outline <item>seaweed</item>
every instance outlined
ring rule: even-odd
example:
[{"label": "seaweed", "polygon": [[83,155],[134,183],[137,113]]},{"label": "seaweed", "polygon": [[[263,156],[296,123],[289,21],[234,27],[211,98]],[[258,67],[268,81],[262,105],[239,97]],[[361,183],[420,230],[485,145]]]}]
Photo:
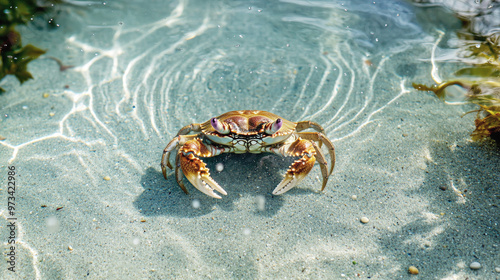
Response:
[{"label": "seaweed", "polygon": [[456,85],[468,90],[465,94],[465,102],[479,105],[479,109],[466,113],[477,112],[477,116],[475,121],[476,129],[471,133],[472,140],[479,141],[487,139],[488,137],[500,143],[500,81],[495,81],[489,80],[476,82],[464,80],[452,80],[430,87],[425,85],[413,83],[413,87],[418,90],[425,91],[433,91],[439,99],[445,100],[447,95],[445,90],[450,86]]},{"label": "seaweed", "polygon": [[[414,88],[421,91],[433,91],[439,99],[444,100],[453,95],[447,90],[452,86],[457,86],[462,88],[463,99],[466,103],[477,104],[479,109],[466,113],[477,112],[477,116],[475,120],[476,129],[472,132],[471,137],[474,141],[481,141],[490,138],[500,144],[500,32],[489,32],[488,35],[479,34],[473,31],[474,23],[474,18],[462,18],[463,24],[468,29],[458,32],[458,36],[462,41],[463,57],[468,58],[468,62],[471,66],[460,69],[454,73],[454,78],[447,81],[437,83],[437,85],[429,86],[413,83]],[[492,30],[499,30],[493,27]]]},{"label": "seaweed", "polygon": [[[15,30],[17,25],[25,25],[34,19],[36,14],[45,13],[49,11],[54,5],[62,2],[62,0],[41,1],[33,0],[0,0],[0,81],[7,75],[14,75],[22,85],[27,79],[33,79],[33,77],[27,69],[28,63],[45,53],[45,51],[30,44],[23,47],[20,33]],[[0,87],[0,93],[6,91]]]},{"label": "seaweed", "polygon": [[[0,80],[4,78],[7,75],[14,75],[22,85],[27,79],[33,79],[31,73],[27,71],[27,64],[46,52],[30,44],[23,47],[21,44],[20,35],[15,31],[10,31],[7,35],[0,48],[1,59],[0,68]],[[0,86],[0,91],[3,92],[5,91]]]}]

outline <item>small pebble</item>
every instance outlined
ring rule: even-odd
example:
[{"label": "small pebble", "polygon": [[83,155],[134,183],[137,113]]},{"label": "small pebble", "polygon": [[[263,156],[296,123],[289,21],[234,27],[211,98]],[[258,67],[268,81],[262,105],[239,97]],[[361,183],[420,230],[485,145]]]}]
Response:
[{"label": "small pebble", "polygon": [[48,93],[44,93],[43,96],[43,98],[47,98],[51,95]]},{"label": "small pebble", "polygon": [[7,139],[6,138],[0,135],[0,141]]},{"label": "small pebble", "polygon": [[111,180],[112,179],[108,176],[106,176],[102,178],[107,181]]},{"label": "small pebble", "polygon": [[362,217],[360,220],[361,222],[365,224],[369,222],[369,219],[366,217]]},{"label": "small pebble", "polygon": [[495,270],[497,273],[500,273],[500,267],[496,267]]},{"label": "small pebble", "polygon": [[470,264],[470,268],[474,270],[477,270],[481,268],[481,264],[478,262],[473,262]]},{"label": "small pebble", "polygon": [[439,187],[442,191],[446,191],[447,189],[447,187],[445,186],[441,186]]},{"label": "small pebble", "polygon": [[355,195],[353,195],[350,197],[354,200],[358,199],[357,198],[357,196]]},{"label": "small pebble", "polygon": [[68,250],[72,251],[73,249],[69,244],[68,246]]},{"label": "small pebble", "polygon": [[410,274],[414,274],[415,275],[419,273],[418,269],[414,266],[410,266],[408,270],[408,271]]},{"label": "small pebble", "polygon": [[49,115],[51,117],[55,116],[55,113],[54,112],[50,112]]}]

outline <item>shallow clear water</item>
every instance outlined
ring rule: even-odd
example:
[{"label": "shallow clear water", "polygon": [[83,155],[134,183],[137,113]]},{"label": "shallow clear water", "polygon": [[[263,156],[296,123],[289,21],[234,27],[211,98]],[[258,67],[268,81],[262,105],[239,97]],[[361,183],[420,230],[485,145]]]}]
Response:
[{"label": "shallow clear water", "polygon": [[[493,278],[498,261],[498,206],[499,173],[492,166],[500,166],[498,148],[469,142],[474,116],[459,117],[474,107],[445,105],[432,96],[412,89],[411,82],[431,83],[433,62],[439,75],[444,77],[460,65],[445,63],[460,23],[450,12],[438,7],[416,8],[402,1],[150,1],[146,4],[116,1],[65,8],[56,19],[60,26],[55,31],[28,26],[21,30],[25,44],[31,43],[48,50],[46,56],[29,64],[35,79],[21,85],[11,76],[0,83],[8,92],[0,96],[0,134],[7,139],[0,141],[1,171],[7,175],[7,165],[17,168],[18,239],[16,273],[8,272],[6,262],[0,264],[2,279],[116,279],[126,274],[130,279],[213,278],[260,279],[264,278],[335,279],[343,277],[381,279],[408,278],[407,266],[416,265],[424,279]],[[172,175],[166,181],[161,174],[160,159],[165,146],[185,124],[202,122],[228,111],[243,109],[267,110],[292,121],[312,120],[321,124],[336,147],[337,165],[325,191],[319,193],[321,173],[317,166],[298,187],[281,196],[270,195],[290,162],[273,155],[226,155],[207,160],[213,176],[229,194],[219,201],[204,195],[186,182],[190,195],[184,195]],[[61,72],[49,56],[57,57],[74,68]],[[467,267],[471,261],[480,261],[484,268],[474,272]],[[358,222],[363,215],[371,219],[367,225]],[[0,207],[6,220],[6,197]],[[216,172],[216,163],[224,164],[222,172]],[[2,225],[2,236],[8,236],[8,229]]]}]

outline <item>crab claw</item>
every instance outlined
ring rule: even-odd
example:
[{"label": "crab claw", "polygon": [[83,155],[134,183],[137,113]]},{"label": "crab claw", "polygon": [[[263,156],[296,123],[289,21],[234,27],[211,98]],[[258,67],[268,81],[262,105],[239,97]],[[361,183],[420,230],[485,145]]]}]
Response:
[{"label": "crab claw", "polygon": [[227,194],[210,176],[204,175],[189,174],[186,177],[193,185],[195,187],[202,192],[209,196],[219,199],[221,199],[221,196],[214,192],[214,189],[223,194],[223,195],[227,195]]},{"label": "crab claw", "polygon": [[295,161],[287,172],[285,177],[273,191],[272,194],[275,195],[280,195],[286,192],[294,187],[301,181],[306,177],[313,167],[315,162],[315,157],[311,155],[310,157],[306,154],[301,158]]},{"label": "crab claw", "polygon": [[311,142],[306,140],[299,139],[290,146],[286,154],[293,156],[298,156],[302,155],[302,157],[294,162],[290,167],[286,173],[285,177],[273,191],[272,194],[275,195],[280,195],[286,192],[294,187],[306,177],[313,167],[316,160],[315,157],[316,152]]},{"label": "crab claw", "polygon": [[188,141],[181,151],[179,155],[180,159],[180,165],[185,176],[191,183],[192,185],[205,194],[215,198],[221,199],[221,196],[214,192],[214,190],[224,195],[227,195],[226,191],[215,182],[210,176],[209,170],[204,162],[199,158],[195,154],[196,148],[193,152],[190,148],[196,147],[199,148],[199,140],[193,143],[188,143],[191,141]]}]

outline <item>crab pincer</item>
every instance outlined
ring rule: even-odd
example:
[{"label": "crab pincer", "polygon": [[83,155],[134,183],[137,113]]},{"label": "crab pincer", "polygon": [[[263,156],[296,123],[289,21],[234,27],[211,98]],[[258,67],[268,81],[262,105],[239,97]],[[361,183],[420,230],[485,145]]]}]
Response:
[{"label": "crab pincer", "polygon": [[192,185],[202,192],[212,197],[220,199],[222,197],[213,191],[215,190],[223,195],[227,195],[226,191],[216,182],[211,177],[208,169],[203,161],[198,157],[210,157],[214,155],[206,147],[200,139],[194,139],[186,142],[179,152],[180,158],[180,165],[185,176],[190,181]]},{"label": "crab pincer", "polygon": [[289,146],[285,154],[291,156],[300,156],[302,157],[293,162],[287,171],[284,178],[273,191],[273,195],[279,195],[284,193],[296,186],[296,185],[306,177],[313,167],[316,160],[315,158],[316,152],[311,142],[303,139],[298,139]]}]

